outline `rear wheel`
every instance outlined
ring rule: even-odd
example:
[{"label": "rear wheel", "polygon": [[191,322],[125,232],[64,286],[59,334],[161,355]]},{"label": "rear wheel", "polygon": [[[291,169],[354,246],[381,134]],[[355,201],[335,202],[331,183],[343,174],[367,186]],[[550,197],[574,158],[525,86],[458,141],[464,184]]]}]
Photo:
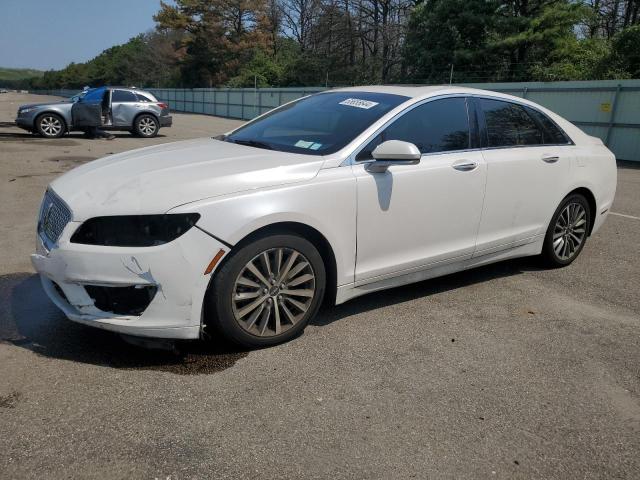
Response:
[{"label": "rear wheel", "polygon": [[142,137],[146,138],[150,138],[154,137],[158,134],[159,128],[159,124],[156,118],[152,115],[144,114],[137,117],[134,123],[134,131],[136,135]]},{"label": "rear wheel", "polygon": [[555,212],[547,231],[545,238],[542,255],[547,264],[558,267],[568,265],[576,259],[585,245],[589,230],[591,218],[591,213],[589,205],[585,197],[579,194],[572,194],[563,201]]},{"label": "rear wheel", "polygon": [[208,323],[229,339],[245,347],[256,347],[274,345],[288,340],[299,334],[316,314],[324,296],[326,278],[324,264],[318,251],[312,243],[297,235],[283,234],[261,238],[241,248],[226,261],[212,282],[212,317]]},{"label": "rear wheel", "polygon": [[59,115],[52,113],[45,113],[37,117],[35,124],[36,130],[42,137],[49,138],[60,138],[66,131],[64,120]]}]

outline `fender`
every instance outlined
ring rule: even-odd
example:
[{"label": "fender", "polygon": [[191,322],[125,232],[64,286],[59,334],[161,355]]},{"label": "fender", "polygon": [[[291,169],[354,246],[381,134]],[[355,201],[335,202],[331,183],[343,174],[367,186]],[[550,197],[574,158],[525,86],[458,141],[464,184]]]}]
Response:
[{"label": "fender", "polygon": [[309,182],[270,189],[263,189],[207,199],[187,204],[172,209],[167,213],[180,213],[197,212],[202,215],[196,226],[232,246],[260,228],[280,222],[296,222],[312,227],[323,235],[332,247],[336,261],[336,278],[338,286],[354,282],[356,246],[356,181],[349,166],[322,170]]}]

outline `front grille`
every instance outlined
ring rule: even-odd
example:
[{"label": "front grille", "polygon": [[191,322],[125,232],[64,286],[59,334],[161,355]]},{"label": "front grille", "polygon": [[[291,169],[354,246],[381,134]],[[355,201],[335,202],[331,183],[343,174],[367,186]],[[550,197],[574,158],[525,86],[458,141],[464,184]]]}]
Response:
[{"label": "front grille", "polygon": [[46,243],[56,243],[65,227],[71,221],[71,212],[67,206],[54,194],[47,190],[42,203],[38,225],[38,231],[40,235]]}]

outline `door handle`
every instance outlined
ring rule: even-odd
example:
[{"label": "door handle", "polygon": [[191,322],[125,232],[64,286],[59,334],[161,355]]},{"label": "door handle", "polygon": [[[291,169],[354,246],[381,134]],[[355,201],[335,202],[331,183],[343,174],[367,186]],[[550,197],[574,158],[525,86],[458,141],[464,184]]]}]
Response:
[{"label": "door handle", "polygon": [[478,164],[477,162],[472,162],[463,160],[463,161],[458,162],[453,164],[452,167],[453,168],[459,171],[471,171],[477,168]]},{"label": "door handle", "polygon": [[547,163],[556,163],[561,158],[558,156],[548,155],[544,155],[542,158],[543,161]]}]

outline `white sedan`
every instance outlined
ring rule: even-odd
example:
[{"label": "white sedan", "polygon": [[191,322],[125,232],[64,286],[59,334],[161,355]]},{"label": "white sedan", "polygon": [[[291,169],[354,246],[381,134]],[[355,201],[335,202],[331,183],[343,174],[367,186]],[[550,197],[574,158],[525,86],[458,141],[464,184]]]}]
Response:
[{"label": "white sedan", "polygon": [[70,319],[89,325],[138,336],[190,339],[219,334],[244,346],[257,347],[285,341],[300,333],[317,312],[323,299],[339,304],[357,296],[514,257],[541,255],[550,266],[565,266],[576,259],[590,236],[602,225],[614,199],[617,175],[614,155],[600,142],[554,113],[528,100],[486,91],[446,86],[422,87],[379,87],[344,88],[309,96],[278,108],[223,136],[149,147],[94,161],[73,170],[53,181],[45,193],[37,228],[37,252],[31,257],[48,295]]}]

